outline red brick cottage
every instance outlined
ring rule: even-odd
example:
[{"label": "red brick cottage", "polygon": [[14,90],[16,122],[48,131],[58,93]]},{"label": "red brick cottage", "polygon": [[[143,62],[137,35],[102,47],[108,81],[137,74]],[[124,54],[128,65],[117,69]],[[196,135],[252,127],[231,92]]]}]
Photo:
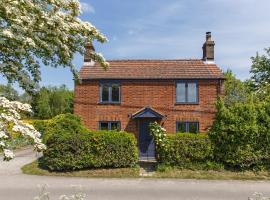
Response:
[{"label": "red brick cottage", "polygon": [[206,32],[206,41],[203,46],[203,59],[156,60],[109,60],[110,66],[106,72],[100,66],[89,59],[88,53],[95,50],[91,43],[86,46],[88,52],[84,58],[84,64],[80,71],[80,83],[75,86],[74,113],[81,116],[86,126],[92,130],[103,129],[116,129],[134,133],[138,140],[140,156],[154,157],[154,151],[153,142],[148,129],[149,122],[158,121],[166,129],[168,133],[185,132],[205,132],[211,127],[215,112],[215,102],[218,96],[222,94],[224,78],[220,69],[214,62],[214,42],[211,38],[211,32]]}]

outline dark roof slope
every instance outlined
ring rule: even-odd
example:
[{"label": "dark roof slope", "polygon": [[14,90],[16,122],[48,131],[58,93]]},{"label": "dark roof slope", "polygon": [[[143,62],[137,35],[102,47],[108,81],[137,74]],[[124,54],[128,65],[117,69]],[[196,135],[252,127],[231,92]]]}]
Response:
[{"label": "dark roof slope", "polygon": [[224,78],[221,70],[216,64],[212,63],[205,63],[204,61],[197,59],[190,59],[188,60],[112,60],[108,61],[110,64],[109,68],[105,71],[102,67],[97,64],[93,66],[87,63],[84,64],[80,71],[79,75],[81,80],[94,79],[222,79]]}]

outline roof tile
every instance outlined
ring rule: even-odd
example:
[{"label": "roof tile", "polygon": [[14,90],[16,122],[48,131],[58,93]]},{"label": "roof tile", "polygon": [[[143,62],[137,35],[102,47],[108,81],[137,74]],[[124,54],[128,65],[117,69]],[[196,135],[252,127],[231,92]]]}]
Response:
[{"label": "roof tile", "polygon": [[215,64],[209,64],[205,63],[201,60],[197,59],[192,59],[188,60],[114,60],[108,61],[110,64],[109,69],[105,70],[98,64],[91,66],[85,63],[81,69],[79,74],[81,79],[85,80],[86,79],[144,79],[215,79],[224,78],[223,74],[219,67]]}]

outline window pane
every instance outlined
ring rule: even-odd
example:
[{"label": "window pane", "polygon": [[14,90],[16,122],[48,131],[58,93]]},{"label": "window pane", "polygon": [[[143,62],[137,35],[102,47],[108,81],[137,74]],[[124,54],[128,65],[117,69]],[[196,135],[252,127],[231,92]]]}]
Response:
[{"label": "window pane", "polygon": [[102,97],[101,101],[104,102],[110,101],[109,100],[109,85],[107,84],[103,84],[102,87]]},{"label": "window pane", "polygon": [[119,131],[120,130],[120,126],[119,122],[111,122],[111,130],[118,130]]},{"label": "window pane", "polygon": [[186,123],[184,122],[178,122],[177,125],[177,132],[181,132],[182,133],[186,132]]},{"label": "window pane", "polygon": [[100,125],[100,130],[108,130],[109,128],[109,123],[107,122],[101,122]]},{"label": "window pane", "polygon": [[176,101],[179,102],[186,102],[186,98],[185,87],[185,83],[177,83],[176,94]]},{"label": "window pane", "polygon": [[198,123],[196,122],[189,122],[188,124],[189,128],[189,132],[192,133],[198,133]]},{"label": "window pane", "polygon": [[119,102],[120,100],[120,89],[119,84],[112,84],[112,101],[115,102]]},{"label": "window pane", "polygon": [[197,102],[197,84],[195,83],[188,83],[188,93],[187,91],[188,95],[188,102]]}]

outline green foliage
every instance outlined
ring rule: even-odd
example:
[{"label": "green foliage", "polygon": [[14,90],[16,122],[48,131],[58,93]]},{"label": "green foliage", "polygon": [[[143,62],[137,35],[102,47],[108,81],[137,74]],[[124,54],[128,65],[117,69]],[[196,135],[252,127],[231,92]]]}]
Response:
[{"label": "green foliage", "polygon": [[0,96],[6,97],[8,99],[12,101],[18,101],[19,99],[19,95],[17,91],[13,88],[11,84],[3,85],[2,83],[0,86]]},{"label": "green foliage", "polygon": [[261,105],[255,105],[251,99],[246,103],[238,103],[226,107],[223,101],[219,99],[217,103],[217,111],[215,120],[209,135],[209,137],[213,144],[214,148],[214,157],[216,161],[224,163],[227,166],[240,169],[254,168],[269,163],[270,154],[269,147],[270,131],[269,124],[269,105],[264,103]]},{"label": "green foliage", "polygon": [[170,165],[184,166],[197,163],[201,163],[209,161],[212,159],[212,148],[211,143],[207,136],[208,135],[202,134],[179,133],[175,135],[168,135],[167,138],[166,150],[165,151],[159,152],[160,158],[159,156],[159,161],[162,163]]},{"label": "green foliage", "polygon": [[162,127],[157,122],[149,123],[150,133],[153,137],[155,143],[156,153],[157,151],[157,156],[158,158],[160,153],[161,155],[163,151],[166,151],[167,137],[166,130]]},{"label": "green foliage", "polygon": [[250,93],[248,86],[240,80],[235,77],[235,76],[230,69],[228,71],[224,73],[224,75],[226,79],[224,85],[225,90],[225,94],[224,101],[225,105],[230,105],[236,103],[243,102],[243,103],[247,101]]},{"label": "green foliage", "polygon": [[44,127],[45,130],[42,138],[45,143],[46,143],[47,140],[51,135],[56,134],[63,132],[76,132],[80,133],[80,132],[84,133],[88,131],[83,125],[79,116],[68,113],[69,114],[61,114],[47,121]]},{"label": "green foliage", "polygon": [[[0,44],[0,73],[11,82],[16,82],[27,91],[32,92],[37,88],[37,82],[41,80],[40,68],[41,64],[52,67],[57,67],[61,66],[69,68],[74,75],[75,79],[77,78],[77,71],[72,63],[75,53],[83,54],[85,50],[84,46],[86,42],[91,42],[95,40],[102,43],[107,40],[91,23],[82,21],[79,17],[80,13],[80,2],[75,0],[61,1],[41,0],[43,1],[24,1],[22,2],[6,0],[1,0],[0,9]],[[101,64],[104,68],[108,65],[100,54],[93,52],[88,57]]]},{"label": "green foliage", "polygon": [[71,114],[67,114],[63,115],[60,115],[49,121],[47,129],[44,136],[44,140],[47,146],[47,150],[44,152],[44,156],[40,161],[40,165],[54,171],[65,171],[85,169],[91,168],[110,167],[114,168],[121,167],[128,167],[133,166],[137,163],[138,156],[136,140],[133,134],[125,133],[127,132],[105,131],[90,131],[83,126],[79,117]]},{"label": "green foliage", "polygon": [[252,76],[251,75],[251,80],[253,83],[254,89],[260,92],[264,92],[265,91],[265,87],[269,89],[270,81],[270,48],[266,48],[265,50],[266,54],[264,55],[259,55],[257,52],[256,56],[251,58],[252,62],[252,64],[250,72]]},{"label": "green foliage", "polygon": [[63,85],[59,87],[42,87],[39,92],[35,95],[32,102],[32,106],[34,111],[34,115],[36,118],[43,119],[48,119],[60,114],[67,113],[72,113],[73,109],[73,91],[68,90],[65,85]]},{"label": "green foliage", "polygon": [[30,123],[35,127],[35,129],[41,133],[43,136],[45,132],[48,128],[48,126],[49,120],[34,120]]}]

